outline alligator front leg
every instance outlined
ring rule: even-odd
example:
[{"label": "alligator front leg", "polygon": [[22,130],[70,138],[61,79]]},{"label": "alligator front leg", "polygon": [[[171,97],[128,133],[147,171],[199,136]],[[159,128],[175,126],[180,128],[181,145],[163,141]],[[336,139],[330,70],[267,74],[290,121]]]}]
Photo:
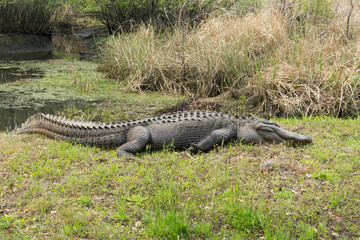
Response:
[{"label": "alligator front leg", "polygon": [[122,145],[118,148],[118,156],[121,157],[134,157],[133,153],[134,154],[144,149],[149,142],[150,136],[149,130],[144,127],[140,126],[136,127],[132,128],[134,129],[130,129],[127,135],[127,142]]},{"label": "alligator front leg", "polygon": [[214,147],[215,145],[220,144],[223,142],[226,142],[236,136],[236,130],[234,126],[230,124],[229,125],[219,129],[213,131],[206,137],[199,142],[195,144],[191,144],[193,145],[186,150],[194,153],[200,151],[207,151]]}]

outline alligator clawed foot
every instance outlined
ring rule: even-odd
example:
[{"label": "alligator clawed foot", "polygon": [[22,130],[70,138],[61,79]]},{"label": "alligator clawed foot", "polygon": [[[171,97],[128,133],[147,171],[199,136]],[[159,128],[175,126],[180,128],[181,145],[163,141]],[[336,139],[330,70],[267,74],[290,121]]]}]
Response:
[{"label": "alligator clawed foot", "polygon": [[118,158],[121,159],[128,160],[126,161],[131,161],[136,160],[136,158],[133,154],[126,152],[119,152],[118,154]]},{"label": "alligator clawed foot", "polygon": [[197,153],[200,149],[198,145],[196,144],[190,144],[191,146],[185,151],[188,151],[192,153]]}]

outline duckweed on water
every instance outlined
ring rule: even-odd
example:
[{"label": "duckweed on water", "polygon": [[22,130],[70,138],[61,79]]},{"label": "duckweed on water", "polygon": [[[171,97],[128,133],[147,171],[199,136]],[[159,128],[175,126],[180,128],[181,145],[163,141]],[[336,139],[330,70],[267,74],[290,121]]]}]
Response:
[{"label": "duckweed on water", "polygon": [[150,113],[159,108],[175,104],[183,99],[179,97],[164,96],[160,94],[153,93],[147,94],[133,94],[129,93],[125,94],[121,92],[121,86],[110,80],[103,78],[101,73],[97,71],[97,64],[90,62],[55,60],[48,60],[46,61],[32,61],[16,62],[8,64],[0,64],[0,68],[7,69],[15,69],[21,73],[29,73],[31,69],[36,69],[38,74],[17,74],[17,81],[8,81],[0,85],[0,108],[2,112],[0,119],[0,130],[13,129],[26,120],[27,117],[37,112],[41,112],[97,121],[115,121]]}]

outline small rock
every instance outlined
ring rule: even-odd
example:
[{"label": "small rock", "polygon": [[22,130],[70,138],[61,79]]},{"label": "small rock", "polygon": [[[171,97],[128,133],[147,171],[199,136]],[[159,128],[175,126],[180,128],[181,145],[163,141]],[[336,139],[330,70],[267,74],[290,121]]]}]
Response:
[{"label": "small rock", "polygon": [[140,222],[142,221],[137,221],[135,224],[136,229],[137,228],[140,227],[142,223]]}]

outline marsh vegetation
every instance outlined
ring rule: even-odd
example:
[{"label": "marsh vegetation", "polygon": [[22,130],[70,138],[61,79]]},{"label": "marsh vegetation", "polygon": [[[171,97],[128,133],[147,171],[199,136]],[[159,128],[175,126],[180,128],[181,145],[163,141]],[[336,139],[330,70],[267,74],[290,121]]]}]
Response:
[{"label": "marsh vegetation", "polygon": [[[256,8],[256,12],[240,15],[235,7],[224,14],[214,13],[195,27],[176,25],[170,31],[160,32],[153,25],[142,25],[135,31],[129,34],[115,36],[110,39],[101,67],[109,77],[114,78],[123,83],[127,91],[140,91],[145,89],[184,94],[194,97],[213,97],[221,95],[234,97],[241,101],[245,101],[247,106],[257,112],[264,112],[271,116],[307,116],[325,114],[343,117],[359,115],[359,69],[360,63],[359,54],[360,14],[358,5],[350,16],[348,1],[333,2],[321,1],[300,1],[278,6],[263,2],[262,7]],[[351,17],[351,25],[346,24],[349,17]]]}]

